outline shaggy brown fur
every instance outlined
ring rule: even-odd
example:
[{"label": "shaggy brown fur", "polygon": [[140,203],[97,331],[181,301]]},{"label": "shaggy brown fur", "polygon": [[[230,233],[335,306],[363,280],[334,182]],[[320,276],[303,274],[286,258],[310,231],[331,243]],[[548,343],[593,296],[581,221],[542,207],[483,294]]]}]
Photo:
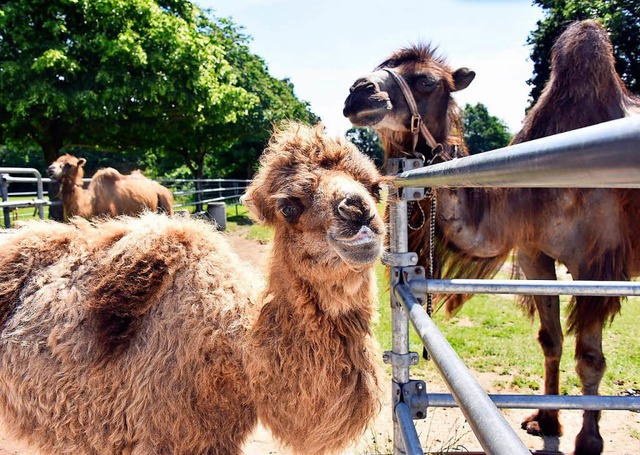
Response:
[{"label": "shaggy brown fur", "polygon": [[85,159],[65,154],[50,165],[47,171],[49,175],[61,183],[61,197],[63,204],[65,220],[73,216],[80,216],[87,219],[98,216],[138,215],[145,210],[158,211],[173,214],[173,195],[167,188],[147,178],[138,170],[129,175],[123,175],[113,168],[102,169],[95,173],[87,190],[83,190],[83,182]]},{"label": "shaggy brown fur", "polygon": [[259,304],[252,303],[251,283],[221,234],[202,222],[146,214],[141,217],[104,220],[92,223],[75,217],[70,224],[36,222],[0,238],[0,278],[0,410],[13,431],[47,453],[128,454],[237,454],[260,417],[279,439],[298,453],[319,454],[338,451],[360,434],[379,409],[379,390],[370,325],[375,297],[373,266],[381,250],[384,229],[373,197],[382,181],[372,162],[344,140],[334,141],[323,135],[320,127],[313,129],[295,125],[276,134],[262,158],[262,167],[245,197],[252,214],[275,228],[270,278]]},{"label": "shaggy brown fur", "polygon": [[[640,273],[640,242],[635,234],[640,223],[640,192],[636,190],[518,189],[495,189],[462,188],[458,189],[438,189],[436,257],[441,261],[436,266],[437,275],[449,278],[491,278],[513,249],[517,250],[519,264],[528,279],[555,279],[555,259],[566,265],[574,279],[623,280]],[[513,140],[517,143],[639,113],[640,101],[627,92],[613,65],[612,47],[605,30],[596,21],[583,21],[572,25],[559,37],[552,50],[552,76],[539,101],[525,119],[524,127]],[[603,325],[620,310],[619,298],[579,297],[571,308],[569,330],[575,332],[577,369],[585,394],[596,394],[605,366],[601,343]],[[545,357],[545,394],[559,394],[559,367],[563,339],[558,298],[537,296],[530,312],[538,311],[541,324],[538,338]],[[598,427],[599,412],[587,411],[582,429],[576,440],[576,454],[599,454],[603,446]],[[524,421],[522,427],[532,434],[561,435],[557,411],[540,411]],[[409,232],[410,248],[420,253],[422,265],[428,262],[428,220],[423,229]],[[400,72],[411,81],[415,70],[421,76],[424,63],[408,60]],[[447,313],[451,314],[459,308],[468,296],[453,296],[446,300]],[[422,214],[413,212],[413,225]],[[388,123],[379,132],[383,137],[389,127]],[[421,204],[428,215],[429,202]],[[416,87],[414,96],[423,96]],[[441,125],[448,116],[442,113]],[[366,112],[367,102],[361,109]]]}]

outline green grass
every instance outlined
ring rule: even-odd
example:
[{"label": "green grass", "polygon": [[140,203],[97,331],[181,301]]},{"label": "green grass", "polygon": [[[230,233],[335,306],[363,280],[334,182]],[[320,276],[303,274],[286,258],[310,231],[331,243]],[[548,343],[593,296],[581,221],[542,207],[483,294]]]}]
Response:
[{"label": "green grass", "polygon": [[273,229],[257,224],[250,218],[248,210],[244,205],[239,204],[237,205],[227,205],[227,231],[232,232],[237,231],[241,229],[248,228],[246,235],[247,239],[256,240],[263,243],[270,242],[273,238]]}]

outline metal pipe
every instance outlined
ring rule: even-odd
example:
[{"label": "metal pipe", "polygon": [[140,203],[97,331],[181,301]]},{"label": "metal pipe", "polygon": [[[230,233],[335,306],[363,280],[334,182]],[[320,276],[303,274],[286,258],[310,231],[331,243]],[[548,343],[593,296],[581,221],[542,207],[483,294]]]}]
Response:
[{"label": "metal pipe", "polygon": [[[488,394],[489,398],[493,401],[497,408],[532,409],[539,409],[556,410],[560,409],[577,410],[621,410],[640,411],[640,396],[600,396],[588,395],[584,396],[568,395],[516,395]],[[458,406],[452,394],[440,393],[429,393],[427,397],[429,407],[454,407]]]},{"label": "metal pipe", "polygon": [[599,187],[640,188],[640,117],[631,117],[611,121],[479,154],[400,173],[394,184],[399,187],[520,187],[594,188]]},{"label": "metal pipe", "polygon": [[411,281],[409,285],[412,291],[417,294],[437,293],[452,294],[513,294],[536,295],[567,295],[610,296],[640,296],[640,282],[616,281],[590,281],[516,280],[451,279],[431,280],[416,279]]},{"label": "metal pipe", "polygon": [[479,442],[487,453],[502,455],[531,454],[522,442],[461,360],[423,308],[417,301],[406,284],[399,284],[394,287],[393,292],[404,307],[414,327],[421,338],[433,361],[468,421]]},{"label": "metal pipe", "polygon": [[[408,222],[407,202],[399,198],[399,192],[397,188],[389,188],[389,253],[406,253],[408,249],[408,235],[406,227]],[[407,315],[404,311],[401,304],[391,296],[392,348],[393,353],[400,356],[409,354],[409,324]],[[410,379],[409,364],[392,364],[392,381],[399,385],[407,383]],[[406,453],[402,442],[404,436],[398,422],[395,418],[393,423],[394,435],[394,455],[402,455]],[[390,274],[399,274],[398,268],[390,270]],[[392,402],[396,398],[392,396]]]},{"label": "metal pipe", "polygon": [[[6,174],[0,174],[0,193],[2,202],[2,206],[3,205],[8,202],[8,184],[6,180]],[[5,228],[11,228],[11,222],[10,211],[8,207],[3,207],[3,216],[4,220]]]},{"label": "metal pipe", "polygon": [[[37,208],[40,219],[44,219],[44,208],[43,206],[44,202],[42,176],[36,168],[26,168],[2,167],[0,169],[0,173],[12,174],[31,174],[35,176],[37,199],[32,202]],[[24,181],[26,178],[20,178],[12,177],[8,175],[4,175],[2,184],[5,186],[4,190],[8,191],[7,187],[9,182],[17,182]],[[4,209],[5,213],[5,224],[8,228],[7,217],[8,209]],[[3,196],[3,202],[7,202],[9,200]]]},{"label": "metal pipe", "polygon": [[409,408],[405,403],[401,402],[395,406],[395,413],[396,419],[400,428],[405,452],[408,455],[424,455],[414,423]]}]

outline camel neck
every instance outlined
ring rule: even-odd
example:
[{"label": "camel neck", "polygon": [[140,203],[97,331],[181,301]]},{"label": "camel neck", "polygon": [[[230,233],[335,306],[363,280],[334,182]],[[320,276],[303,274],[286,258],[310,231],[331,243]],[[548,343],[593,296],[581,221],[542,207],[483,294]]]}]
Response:
[{"label": "camel neck", "polygon": [[279,296],[288,301],[294,310],[312,311],[317,315],[324,315],[337,318],[348,312],[363,310],[367,313],[372,313],[372,304],[375,300],[377,291],[374,272],[371,267],[361,271],[351,269],[342,263],[338,265],[327,265],[323,266],[313,261],[312,257],[296,257],[295,252],[282,251],[275,247],[272,253],[274,258],[289,258],[294,260],[283,261],[279,265],[272,261],[267,292]]},{"label": "camel neck", "polygon": [[65,217],[69,218],[73,216],[77,216],[88,217],[90,213],[91,197],[87,190],[84,190],[81,178],[79,182],[75,181],[63,181],[61,184],[61,196],[65,213]]}]

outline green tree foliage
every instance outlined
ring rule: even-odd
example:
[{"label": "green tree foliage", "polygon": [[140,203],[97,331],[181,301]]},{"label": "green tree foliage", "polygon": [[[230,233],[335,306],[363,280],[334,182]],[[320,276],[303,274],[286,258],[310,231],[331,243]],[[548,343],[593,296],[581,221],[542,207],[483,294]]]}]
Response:
[{"label": "green tree foliage", "polygon": [[259,157],[266,145],[274,127],[288,120],[295,120],[310,124],[317,123],[320,119],[310,109],[309,103],[298,99],[295,94],[293,84],[287,79],[277,79],[269,74],[268,67],[264,60],[249,50],[251,38],[243,33],[242,28],[226,18],[212,18],[208,32],[214,41],[224,47],[226,60],[234,67],[239,69],[237,83],[257,100],[249,109],[246,115],[233,124],[225,126],[224,132],[238,140],[227,150],[223,150],[211,156],[211,164],[208,168],[217,169],[219,176],[251,178]]},{"label": "green tree foliage", "polygon": [[[63,146],[82,145],[112,149],[133,148],[148,149],[175,145],[180,134],[186,148],[194,149],[195,134],[205,132],[209,126],[236,122],[257,100],[235,84],[237,74],[224,58],[224,50],[201,31],[201,11],[187,0],[111,0],[91,1],[69,0],[9,0],[3,2],[0,11],[0,142],[34,143],[43,148],[46,161],[53,161]],[[212,141],[208,146],[214,148],[219,142]],[[223,146],[228,146],[225,138],[220,138]]]},{"label": "green tree foliage", "polygon": [[[54,161],[64,146],[65,151],[95,149],[121,153],[117,164],[144,166],[154,174],[186,177],[185,170],[195,177],[250,176],[275,124],[291,119],[312,123],[318,121],[307,103],[296,99],[291,81],[272,78],[264,61],[249,51],[249,38],[231,21],[205,13],[187,0],[103,0],[90,2],[77,0],[7,0],[0,5],[0,142],[23,147],[35,144],[43,149],[46,162]],[[100,164],[110,159],[107,153]]]},{"label": "green tree foliage", "polygon": [[346,133],[346,137],[362,152],[373,159],[374,162],[380,169],[384,162],[384,150],[377,134],[369,128],[361,128],[351,127]]},{"label": "green tree foliage", "polygon": [[475,154],[507,146],[511,138],[511,135],[507,126],[500,120],[496,117],[489,114],[487,107],[483,103],[479,103],[474,106],[469,104],[465,106],[463,115],[464,125],[464,138],[470,154]]},{"label": "green tree foliage", "polygon": [[629,89],[635,93],[640,93],[640,1],[636,0],[534,0],[533,4],[541,7],[545,12],[544,18],[537,22],[537,28],[530,33],[527,42],[532,46],[531,59],[534,63],[534,72],[532,78],[527,82],[531,87],[530,97],[531,105],[535,104],[550,75],[550,56],[551,48],[556,39],[570,23],[577,20],[592,19],[598,19],[609,32],[614,49],[614,53],[616,60],[616,69]]}]

